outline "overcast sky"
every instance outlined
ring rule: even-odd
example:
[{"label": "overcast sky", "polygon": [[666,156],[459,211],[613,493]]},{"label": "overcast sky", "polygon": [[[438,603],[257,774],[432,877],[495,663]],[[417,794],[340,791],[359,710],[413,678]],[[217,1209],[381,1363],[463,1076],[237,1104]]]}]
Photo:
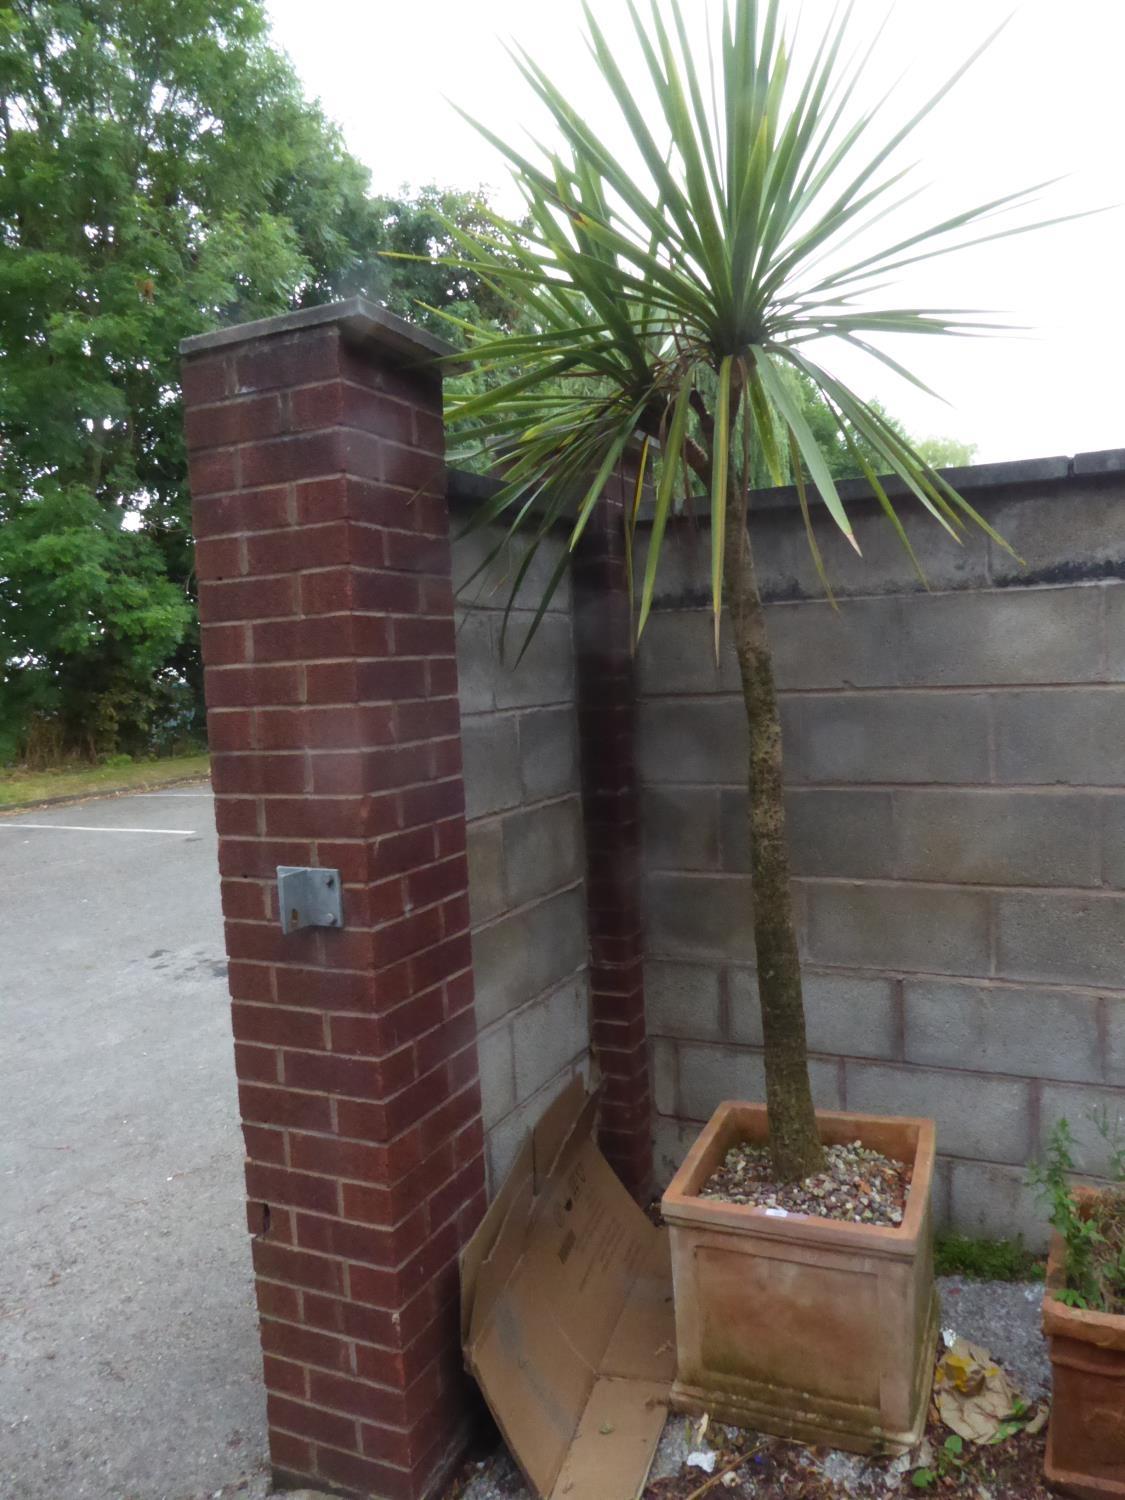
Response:
[{"label": "overcast sky", "polygon": [[[1031,332],[984,341],[892,340],[884,347],[923,376],[950,404],[935,403],[880,368],[822,348],[821,360],[868,396],[878,396],[918,437],[944,433],[979,445],[978,462],[1125,446],[1125,208],[915,270],[901,297],[922,305],[993,309]],[[1125,202],[1125,100],[1121,79],[1125,16],[1123,0],[898,0],[860,91],[872,103],[900,76],[898,118],[936,86],[1010,13],[1010,25],[920,132],[906,160],[919,160],[933,219],[1043,179],[1064,176],[1031,214],[1035,218]],[[514,207],[502,159],[445,102],[453,99],[507,139],[543,124],[502,44],[518,41],[599,123],[606,121],[583,42],[580,0],[267,0],[277,41],[289,54],[310,93],[342,127],[349,146],[370,168],[376,190],[434,181],[443,186],[489,186],[504,207]],[[593,0],[598,18],[628,59],[628,17],[623,0]],[[853,28],[857,43],[873,37],[887,10],[887,0],[857,0]],[[801,8],[809,32],[832,13],[833,0],[806,0]],[[688,17],[710,10],[712,0],[683,0]]]}]

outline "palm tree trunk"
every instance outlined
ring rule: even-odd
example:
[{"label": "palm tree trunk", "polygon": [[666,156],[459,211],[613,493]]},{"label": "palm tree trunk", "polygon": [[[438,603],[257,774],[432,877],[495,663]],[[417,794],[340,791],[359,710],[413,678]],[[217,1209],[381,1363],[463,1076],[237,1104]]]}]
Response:
[{"label": "palm tree trunk", "polygon": [[770,650],[746,521],[745,496],[732,484],[726,511],[724,581],[749,728],[749,817],[754,931],[764,1043],[767,1101],[773,1169],[778,1181],[794,1181],[811,1175],[823,1167],[823,1151],[818,1135],[808,1070],[806,1029],[791,891],[783,793],[781,726]]}]

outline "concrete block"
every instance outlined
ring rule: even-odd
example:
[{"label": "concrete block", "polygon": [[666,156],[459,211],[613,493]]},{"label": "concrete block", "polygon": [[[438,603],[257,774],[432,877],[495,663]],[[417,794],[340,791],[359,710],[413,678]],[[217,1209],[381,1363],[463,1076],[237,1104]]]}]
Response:
[{"label": "concrete block", "polygon": [[994,699],[998,780],[1009,783],[1087,785],[1114,787],[1121,783],[1121,747],[1125,740],[1125,691],[1113,686],[1082,688],[1043,688],[1038,691],[997,694]]},{"label": "concrete block", "polygon": [[654,1108],[658,1115],[675,1115],[677,1111],[677,1042],[657,1036],[649,1039],[650,1074]]},{"label": "concrete block", "polygon": [[739,962],[753,961],[754,955],[750,885],[748,878],[733,876],[650,874],[645,879],[646,952],[653,957],[711,959]]},{"label": "concrete block", "polygon": [[1121,564],[1121,537],[1125,531],[1125,487],[1118,483],[1109,488],[1078,489],[1070,482],[1003,499],[990,510],[989,520],[1012,547],[1015,557],[992,541],[991,574],[996,583],[1015,585],[1081,583],[1084,579],[1104,577],[1107,568]]},{"label": "concrete block", "polygon": [[908,1062],[926,1066],[1091,1082],[1101,1079],[1101,1047],[1099,1037],[1099,1003],[1096,997],[1056,990],[958,984],[944,981],[906,980],[904,984],[905,1030],[905,1055]]},{"label": "concrete block", "polygon": [[510,813],[502,820],[507,899],[510,906],[516,906],[581,879],[584,871],[584,851],[581,803],[576,795],[557,801]]},{"label": "concrete block", "polygon": [[[1100,591],[1104,596],[1106,628],[1106,666],[1105,681],[1120,684],[1125,681],[1125,582],[1113,582],[1102,585]],[[1111,535],[1112,540],[1109,544],[1116,557],[1116,565],[1120,568],[1122,553],[1121,510],[1119,506]]]},{"label": "concrete block", "polygon": [[491,1128],[514,1108],[517,1100],[511,1023],[506,1021],[478,1034],[478,1055],[482,1104],[482,1116],[486,1129]]},{"label": "concrete block", "polygon": [[521,660],[516,664],[535,615],[526,611],[514,611],[509,620],[507,637],[501,659],[499,624],[495,628],[498,667],[495,679],[495,699],[497,707],[525,707],[568,703],[574,700],[575,660],[570,620],[567,615],[551,614],[545,615]]},{"label": "concrete block", "polygon": [[1105,1077],[1109,1084],[1125,1088],[1125,995],[1106,995],[1101,998],[1105,1013],[1106,1038]]},{"label": "concrete block", "polygon": [[577,722],[573,707],[569,706],[532,710],[517,715],[519,753],[525,801],[535,801],[580,789]]},{"label": "concrete block", "polygon": [[895,875],[907,879],[971,884],[1069,886],[1093,886],[1100,882],[1100,802],[1096,797],[1056,792],[1020,792],[986,789],[963,790],[945,788],[898,790],[894,795]]},{"label": "concrete block", "polygon": [[841,966],[974,975],[988,974],[990,961],[989,895],[977,891],[889,884],[810,884],[807,888],[809,953],[814,962]]},{"label": "concrete block", "polygon": [[949,1163],[949,1223],[954,1232],[974,1238],[1011,1239],[1022,1237],[1025,1246],[1032,1251],[1044,1251],[1050,1234],[1044,1214],[1027,1182],[1026,1171],[1023,1167],[997,1165],[981,1161],[955,1160]]},{"label": "concrete block", "polygon": [[513,1015],[511,1022],[514,1048],[516,1093],[519,1100],[528,1097],[560,1070],[589,1048],[589,1004],[587,983],[584,975],[579,981],[569,981],[551,994],[524,1007]]},{"label": "concrete block", "polygon": [[473,933],[473,955],[478,1025],[484,1028],[585,966],[587,955],[585,900],[579,887],[503,917]]},{"label": "concrete block", "polygon": [[714,965],[651,961],[646,963],[644,973],[646,1019],[648,1035],[718,1041],[722,1037],[720,970]]},{"label": "concrete block", "polygon": [[812,695],[782,700],[782,718],[788,783],[970,783],[990,780],[988,697],[982,694],[893,693]]},{"label": "concrete block", "polygon": [[[756,1101],[765,1100],[765,1075],[762,1054],[743,1048],[679,1042],[675,1044],[678,1052],[678,1117],[697,1121],[706,1121],[720,1102],[729,1099]],[[815,1105],[825,1109],[840,1109],[838,1070],[835,1063],[810,1058],[809,1070]],[[667,1112],[658,1104],[658,1113]]]},{"label": "concrete block", "polygon": [[[452,546],[454,588],[463,607],[503,611],[508,604],[513,583],[526,554],[526,541],[523,537],[505,542],[505,528],[487,527],[457,537]],[[536,610],[565,545],[561,538],[547,537],[539,547],[521,584],[515,607]],[[566,613],[570,608],[571,596],[570,574],[568,570],[563,573],[549,606],[550,611]],[[484,566],[499,545],[502,549],[488,566]]]},{"label": "concrete block", "polygon": [[744,785],[748,774],[748,731],[744,706],[739,698],[672,700],[641,703],[637,716],[637,756],[641,779],[646,784],[686,783]]},{"label": "concrete block", "polygon": [[506,908],[502,830],[498,821],[490,820],[485,822],[470,824],[467,829],[470,916],[472,925],[476,927],[496,916]]},{"label": "concrete block", "polygon": [[[709,600],[711,591],[710,573],[711,561],[710,527],[706,522],[690,518],[671,517],[662,543],[654,594],[654,612],[687,607],[700,607]],[[642,525],[635,540],[634,569],[636,578],[643,578],[647,563],[650,528]]]},{"label": "concrete block", "polygon": [[715,661],[713,617],[709,609],[655,610],[646,624],[637,651],[639,692],[643,697],[740,691],[740,680],[729,622],[724,618],[720,639],[720,661]]},{"label": "concrete block", "polygon": [[975,685],[1098,681],[1104,675],[1100,651],[1090,646],[1101,639],[1102,601],[1099,589],[1063,587],[914,596],[903,605],[902,635],[897,652],[903,685]]},{"label": "concrete block", "polygon": [[522,1144],[543,1113],[577,1074],[588,1080],[589,1072],[588,1060],[584,1060],[576,1066],[564,1068],[538,1092],[522,1102],[486,1134],[486,1159],[489,1195],[493,1196],[502,1184]]},{"label": "concrete block", "polygon": [[1125,895],[1105,894],[1074,895],[1055,892],[1034,893],[1010,892],[996,895],[997,973],[1004,978],[1097,985],[1125,988]]},{"label": "concrete block", "polygon": [[744,874],[750,872],[750,837],[748,815],[749,810],[748,793],[744,785],[737,788],[724,788],[719,792],[718,815],[719,868],[728,873]]},{"label": "concrete block", "polygon": [[1125,794],[1104,795],[1100,800],[1101,836],[1101,868],[1102,880],[1106,885],[1119,889],[1125,889]]},{"label": "concrete block", "polygon": [[867,790],[817,790],[791,791],[787,797],[787,833],[793,874],[806,877],[889,878],[894,874],[894,836],[891,792]]},{"label": "concrete block", "polygon": [[902,680],[898,644],[903,628],[901,614],[909,605],[894,597],[839,600],[837,610],[826,602],[785,603],[767,606],[767,627],[774,654],[776,680],[780,690],[867,688],[895,686]]},{"label": "concrete block", "polygon": [[[857,596],[917,593],[923,586],[908,554],[872,498],[850,502],[848,511],[862,555],[857,555],[821,506],[813,507],[813,524],[833,595],[839,600]],[[766,601],[819,600],[826,598],[824,585],[814,564],[795,492],[790,507],[760,510],[756,517],[755,554],[759,586]],[[983,536],[978,546],[959,546],[913,502],[899,510],[930,588],[960,588],[987,584],[987,549]]]},{"label": "concrete block", "polygon": [[[1111,1144],[1115,1132],[1120,1145],[1125,1148],[1125,1095],[1120,1088],[1101,1088],[1051,1082],[1043,1086],[1041,1095],[1039,1153],[1045,1152],[1052,1129],[1060,1118],[1066,1118],[1076,1143],[1075,1154],[1077,1169],[1084,1174],[1106,1177],[1111,1175]],[[1104,1123],[1109,1133],[1109,1140],[1100,1132],[1099,1123]]]},{"label": "concrete block", "polygon": [[659,786],[647,788],[642,797],[642,815],[645,868],[655,870],[716,870],[719,866],[719,821],[720,791],[708,788]]},{"label": "concrete block", "polygon": [[674,1118],[656,1115],[653,1126],[653,1153],[655,1184],[659,1192],[667,1187],[699,1133],[698,1125],[681,1122]]},{"label": "concrete block", "polygon": [[[895,980],[803,972],[802,983],[809,1049],[830,1056],[857,1056],[891,1060],[899,1056],[899,1022]],[[756,973],[748,969],[731,969],[728,974],[731,1037],[737,1042],[760,1047],[763,1041]]]},{"label": "concrete block", "polygon": [[515,717],[490,713],[462,719],[461,729],[467,819],[473,820],[519,804],[522,794]]},{"label": "concrete block", "polygon": [[931,1118],[936,1122],[938,1150],[944,1154],[1020,1164],[1026,1162],[1033,1147],[1032,1110],[1032,1086],[1026,1081],[996,1076],[848,1060],[846,1067],[847,1108],[858,1112]]},{"label": "concrete block", "polygon": [[459,698],[462,715],[489,712],[495,705],[495,687],[498,664],[494,640],[492,616],[488,613],[477,613],[458,610],[456,624],[456,650]]}]

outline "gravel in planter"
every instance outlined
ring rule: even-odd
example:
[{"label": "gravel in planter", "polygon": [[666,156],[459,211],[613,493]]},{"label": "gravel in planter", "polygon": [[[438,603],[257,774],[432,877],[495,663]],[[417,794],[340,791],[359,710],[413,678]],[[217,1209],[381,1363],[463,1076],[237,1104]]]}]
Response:
[{"label": "gravel in planter", "polygon": [[793,1184],[778,1185],[773,1179],[768,1147],[745,1143],[730,1148],[723,1162],[700,1191],[700,1197],[805,1215],[882,1226],[901,1225],[913,1169],[857,1142],[825,1147],[826,1169],[821,1173]]}]

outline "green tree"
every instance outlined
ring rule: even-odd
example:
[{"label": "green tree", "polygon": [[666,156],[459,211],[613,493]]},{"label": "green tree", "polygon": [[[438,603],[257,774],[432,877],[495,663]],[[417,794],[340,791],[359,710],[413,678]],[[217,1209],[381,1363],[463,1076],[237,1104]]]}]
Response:
[{"label": "green tree", "polygon": [[[716,650],[724,600],[740,669],[749,733],[748,789],[754,924],[772,1157],[780,1180],[805,1177],[823,1161],[811,1093],[782,794],[782,743],[769,640],[755,573],[754,536],[747,500],[758,452],[779,481],[789,456],[805,513],[818,502],[854,546],[854,534],[832,474],[831,450],[851,453],[905,547],[906,534],[875,469],[898,475],[913,500],[955,537],[971,522],[993,532],[880,411],[830,374],[817,353],[818,344],[839,338],[902,370],[870,340],[891,332],[941,336],[981,327],[956,314],[882,305],[876,291],[903,266],[1018,229],[977,233],[977,223],[1029,197],[1020,192],[915,232],[887,230],[902,178],[893,156],[956,78],[883,145],[868,147],[874,115],[851,108],[856,75],[840,63],[846,20],[824,37],[804,74],[795,70],[778,0],[727,0],[713,50],[714,72],[699,63],[677,0],[655,1],[645,21],[632,6],[638,56],[620,59],[586,7],[593,56],[630,148],[628,162],[614,151],[534,62],[524,57],[521,69],[549,113],[562,144],[533,160],[494,135],[528,204],[530,229],[496,222],[483,247],[502,245],[515,264],[492,272],[525,313],[521,331],[507,338],[469,339],[475,370],[522,373],[454,403],[453,417],[477,425],[471,441],[491,454],[505,482],[476,518],[526,536],[530,552],[561,521],[576,545],[618,462],[636,442],[656,473],[654,511],[636,622],[638,633],[649,616],[667,519],[687,467],[709,501]],[[792,378],[814,386],[833,427],[826,457]],[[856,229],[878,222],[888,231],[862,254],[849,244]],[[460,256],[469,269],[485,264],[481,246],[465,236]]]},{"label": "green tree", "polygon": [[[68,748],[89,752],[144,746],[168,716],[201,720],[202,700],[179,380],[179,341],[208,328],[362,291],[426,319],[416,302],[465,311],[503,327],[503,307],[477,273],[423,270],[383,259],[385,248],[438,253],[450,244],[443,217],[470,230],[482,227],[486,205],[480,194],[438,191],[380,199],[370,197],[368,175],[317,107],[306,102],[290,64],[270,44],[262,0],[16,0],[0,9],[0,648],[0,728],[10,753],[36,714],[58,720]],[[66,568],[68,558],[84,560],[80,576],[43,580],[42,567]]]}]

